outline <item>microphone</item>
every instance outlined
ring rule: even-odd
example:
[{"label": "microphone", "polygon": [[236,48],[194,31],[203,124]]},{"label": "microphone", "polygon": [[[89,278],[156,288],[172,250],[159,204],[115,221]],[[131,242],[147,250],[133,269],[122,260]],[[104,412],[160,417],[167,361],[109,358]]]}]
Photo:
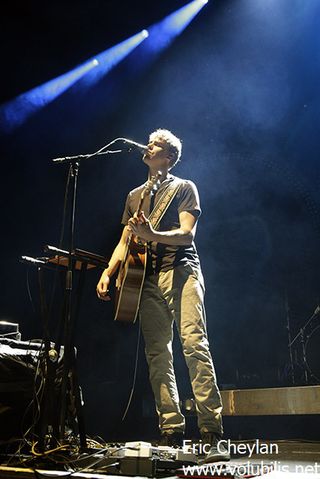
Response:
[{"label": "microphone", "polygon": [[148,149],[148,146],[144,145],[128,139],[123,139],[122,141],[126,144],[130,145],[128,150],[129,152],[135,149],[138,149],[141,153],[145,153]]}]

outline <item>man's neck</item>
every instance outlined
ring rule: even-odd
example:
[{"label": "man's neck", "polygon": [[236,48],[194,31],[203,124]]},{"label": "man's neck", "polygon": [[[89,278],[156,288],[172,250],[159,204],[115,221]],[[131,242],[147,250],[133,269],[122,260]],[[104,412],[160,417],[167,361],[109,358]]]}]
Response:
[{"label": "man's neck", "polygon": [[[168,170],[163,168],[160,170],[162,174],[159,180],[161,184],[168,176]],[[149,173],[148,177],[151,178],[152,176],[156,176],[158,174],[159,170],[155,169],[149,168]]]}]

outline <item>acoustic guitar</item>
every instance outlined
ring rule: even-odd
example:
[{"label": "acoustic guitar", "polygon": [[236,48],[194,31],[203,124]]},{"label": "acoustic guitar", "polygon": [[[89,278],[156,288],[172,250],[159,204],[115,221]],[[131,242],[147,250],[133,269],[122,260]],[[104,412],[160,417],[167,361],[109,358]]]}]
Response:
[{"label": "acoustic guitar", "polygon": [[[128,238],[124,258],[120,264],[119,271],[116,281],[116,289],[115,302],[116,310],[114,320],[134,323],[137,317],[146,270],[147,252],[147,245],[139,240],[135,235],[131,234]],[[136,212],[139,216],[141,212],[144,199],[156,188],[162,173],[160,172],[150,178],[143,189],[140,196],[138,206]]]}]

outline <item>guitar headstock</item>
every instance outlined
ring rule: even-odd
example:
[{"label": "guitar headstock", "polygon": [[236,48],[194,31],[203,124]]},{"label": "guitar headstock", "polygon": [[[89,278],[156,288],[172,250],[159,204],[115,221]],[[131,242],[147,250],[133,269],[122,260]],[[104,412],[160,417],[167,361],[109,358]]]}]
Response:
[{"label": "guitar headstock", "polygon": [[150,194],[152,190],[157,190],[158,187],[160,183],[160,179],[162,175],[162,171],[158,171],[155,175],[151,176],[151,178],[147,181],[146,185],[143,190],[141,194],[141,199],[144,199],[146,195],[148,195]]}]

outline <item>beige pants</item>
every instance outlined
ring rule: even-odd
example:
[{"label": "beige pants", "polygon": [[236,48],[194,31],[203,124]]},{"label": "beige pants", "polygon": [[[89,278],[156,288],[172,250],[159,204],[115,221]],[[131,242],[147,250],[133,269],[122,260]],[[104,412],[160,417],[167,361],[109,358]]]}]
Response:
[{"label": "beige pants", "polygon": [[222,422],[221,418],[222,406],[220,394],[217,386],[215,372],[209,348],[207,336],[204,303],[204,285],[201,271],[188,266],[178,266],[172,270],[147,277],[143,289],[140,308],[140,321],[145,343],[146,356],[149,367],[150,380],[155,398],[157,411],[159,416],[159,424],[161,432],[183,432],[185,427],[185,419],[180,410],[178,393],[173,365],[172,349],[173,329],[173,321],[175,321],[182,345],[184,355],[188,368],[197,410],[199,429],[201,433],[210,432],[216,432],[222,434]]}]

